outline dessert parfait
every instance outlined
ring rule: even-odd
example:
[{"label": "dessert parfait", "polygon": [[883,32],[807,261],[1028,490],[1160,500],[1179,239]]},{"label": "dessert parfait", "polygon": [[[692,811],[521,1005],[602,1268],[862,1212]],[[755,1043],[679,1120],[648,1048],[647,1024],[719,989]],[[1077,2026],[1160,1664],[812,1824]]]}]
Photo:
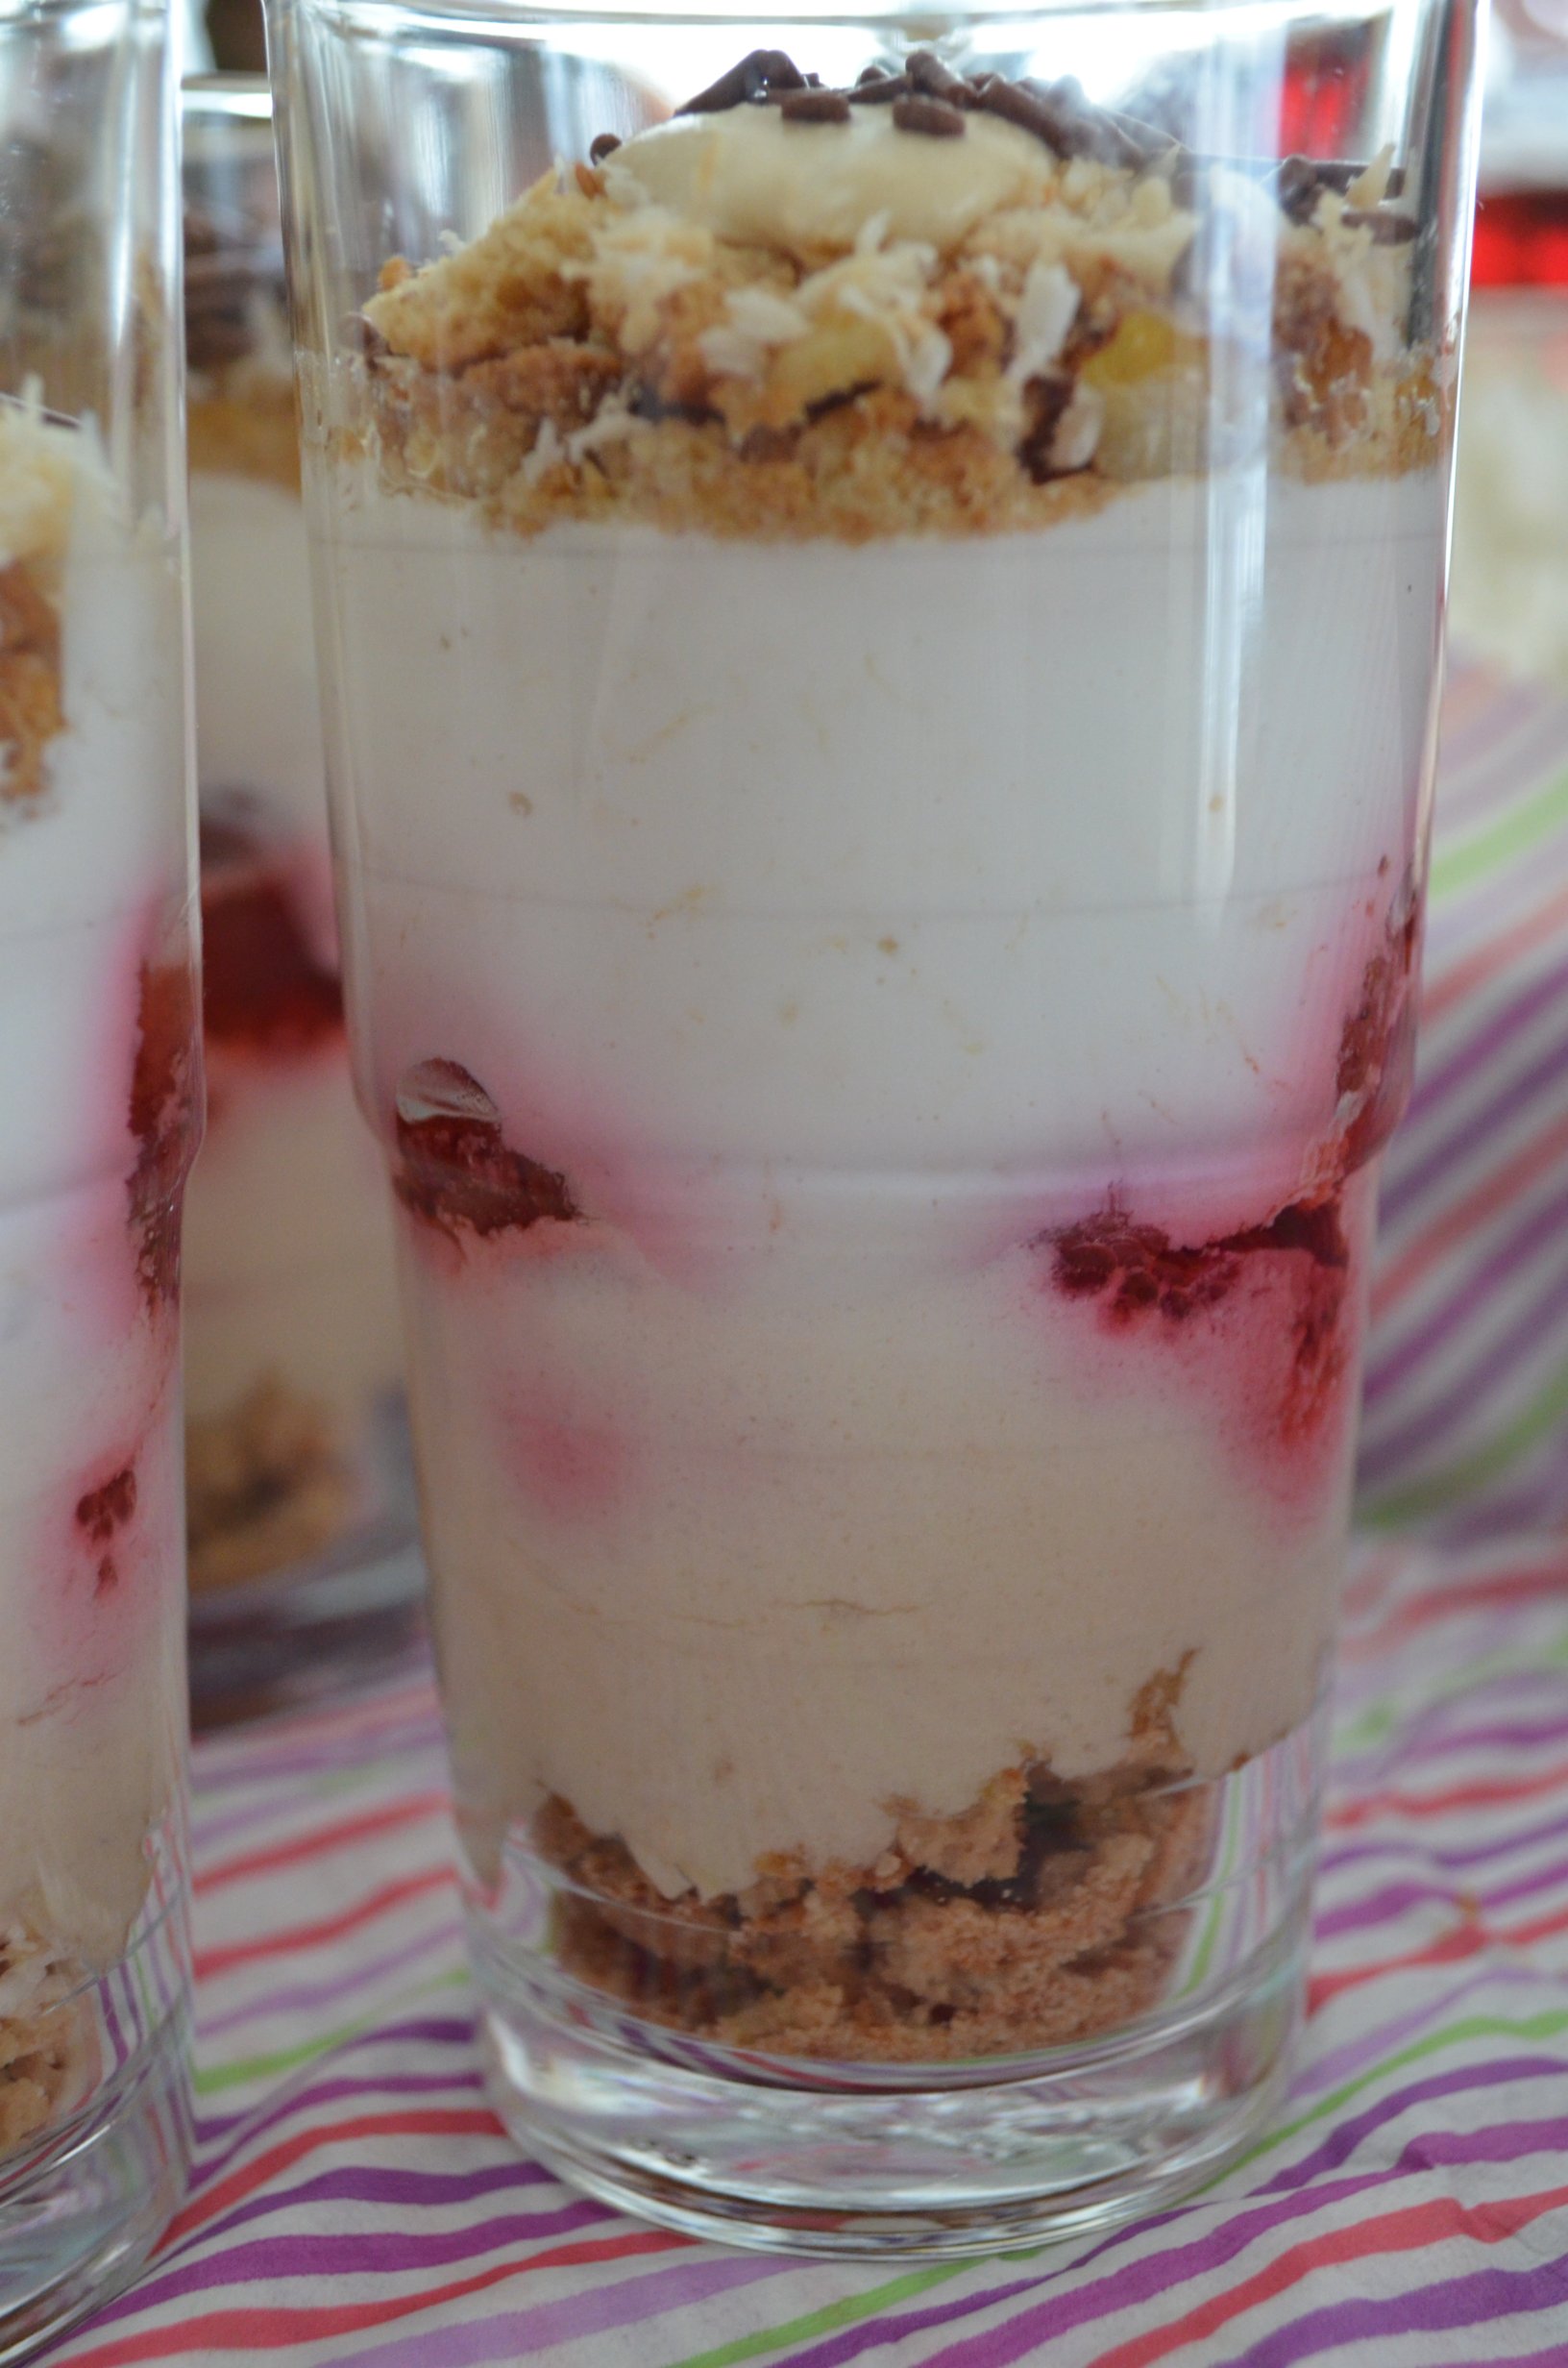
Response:
[{"label": "dessert parfait", "polygon": [[[1451,332],[1399,156],[1279,163],[1206,154],[1077,88],[889,54],[836,88],[777,49],[756,49],[662,123],[559,163],[475,235],[387,258],[355,322],[328,331],[303,382],[356,1062],[392,1177],[434,1616],[493,2077],[518,2126],[597,2187],[703,2226],[693,2193],[749,2193],[751,2214],[857,2194],[848,2122],[762,2125],[756,2094],[710,2149],[718,2081],[908,2096],[1137,2052],[1262,1997],[1274,2017],[1183,2077],[1189,2106],[1267,2079],[1295,1998],[1313,1817],[1313,1743],[1341,1567],[1375,1166],[1408,1086],[1446,480]],[[973,2172],[988,2199],[1163,2158],[1181,2112],[1090,2170],[1083,2092],[1056,2172],[1034,2125]],[[978,2122],[879,2122],[872,2177],[923,2211]]]},{"label": "dessert parfait", "polygon": [[[26,2164],[65,2130],[98,2184],[89,2208],[110,2221],[113,2163],[83,2151],[115,2097],[135,2084],[138,2110],[180,2078],[184,1955],[181,1810],[184,1712],[178,1310],[180,1196],[200,1117],[185,825],[181,585],[170,546],[154,530],[130,521],[92,428],[60,423],[32,401],[0,400],[0,2150]],[[0,2246],[0,2306],[12,2307],[77,2226],[61,2191],[19,2273]],[[22,2232],[26,2208],[8,2194],[12,2225]]]},{"label": "dessert parfait", "polygon": [[[233,1590],[243,1582],[326,1576],[404,1544],[413,1514],[403,1460],[392,1254],[379,1159],[353,1104],[338,974],[294,403],[265,85],[211,76],[186,88],[186,332],[208,1126],[186,1219],[186,1483],[198,1700],[206,1707],[213,1681],[254,1690],[266,1646],[230,1634]],[[405,1562],[394,1590],[405,1596],[417,1575]],[[230,1611],[202,1602],[226,1590]]]}]

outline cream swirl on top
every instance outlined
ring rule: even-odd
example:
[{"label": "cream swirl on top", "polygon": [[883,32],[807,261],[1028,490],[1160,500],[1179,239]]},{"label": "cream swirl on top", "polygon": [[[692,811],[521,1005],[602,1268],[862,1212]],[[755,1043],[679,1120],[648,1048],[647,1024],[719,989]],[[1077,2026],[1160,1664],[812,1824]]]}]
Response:
[{"label": "cream swirl on top", "polygon": [[1037,138],[996,116],[968,117],[963,138],[921,139],[896,127],[888,109],[862,107],[842,123],[791,122],[776,109],[743,108],[719,114],[683,115],[638,136],[614,154],[605,172],[611,197],[650,201],[703,226],[724,241],[776,248],[803,260],[853,247],[868,224],[876,223],[882,239],[918,241],[949,253],[986,217],[1005,208],[1043,204],[1057,176],[1052,158]]}]

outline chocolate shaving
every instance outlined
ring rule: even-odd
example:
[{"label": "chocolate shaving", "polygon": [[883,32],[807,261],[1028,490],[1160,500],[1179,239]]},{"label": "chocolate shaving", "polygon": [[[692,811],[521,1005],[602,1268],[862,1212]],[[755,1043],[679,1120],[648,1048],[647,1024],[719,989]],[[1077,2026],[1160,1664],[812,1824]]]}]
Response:
[{"label": "chocolate shaving", "polygon": [[784,93],[779,103],[781,116],[785,122],[819,124],[847,124],[851,119],[851,109],[847,97],[837,91],[818,87]]},{"label": "chocolate shaving", "polygon": [[605,132],[596,136],[590,145],[589,161],[596,166],[602,162],[622,145],[620,137],[612,133]]},{"label": "chocolate shaving", "polygon": [[727,111],[742,105],[764,100],[772,93],[807,88],[806,79],[786,53],[776,50],[756,49],[674,111],[678,114]]},{"label": "chocolate shaving", "polygon": [[1009,82],[997,77],[981,77],[972,86],[974,104],[1031,133],[1062,159],[1087,158],[1114,167],[1138,169],[1173,144],[1151,127],[1120,118],[1089,103],[1076,80],[1068,78],[1047,88],[1030,81]]},{"label": "chocolate shaving", "polygon": [[1409,242],[1416,237],[1418,226],[1414,216],[1389,209],[1380,208],[1362,210],[1347,208],[1340,218],[1347,227],[1367,228],[1377,245],[1397,245]]},{"label": "chocolate shaving", "polygon": [[961,77],[955,74],[931,51],[921,50],[911,54],[905,64],[905,72],[915,91],[924,96],[961,106],[972,97],[971,86]]},{"label": "chocolate shaving", "polygon": [[966,128],[964,113],[960,110],[940,100],[917,95],[899,99],[893,107],[893,122],[898,130],[932,137],[950,137],[962,136]]},{"label": "chocolate shaving", "polygon": [[852,104],[887,104],[894,103],[912,94],[914,86],[907,75],[884,75],[874,69],[867,69],[873,79],[863,78],[849,94]]},{"label": "chocolate shaving", "polygon": [[1052,450],[1058,427],[1073,392],[1073,381],[1066,372],[1053,372],[1031,379],[1024,391],[1029,419],[1017,447],[1018,459],[1033,482],[1040,484],[1062,473],[1052,464]]}]

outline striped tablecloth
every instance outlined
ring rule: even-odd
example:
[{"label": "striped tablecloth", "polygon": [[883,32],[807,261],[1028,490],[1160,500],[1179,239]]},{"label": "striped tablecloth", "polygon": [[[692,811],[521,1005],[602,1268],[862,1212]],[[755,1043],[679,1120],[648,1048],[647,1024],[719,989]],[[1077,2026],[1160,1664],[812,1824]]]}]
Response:
[{"label": "striped tablecloth", "polygon": [[1277,2368],[1321,2360],[1419,2368],[1568,2360],[1568,1541],[1554,1541],[1568,1489],[1568,708],[1460,670],[1451,692],[1428,960],[1430,1024],[1412,1115],[1391,1156],[1365,1447],[1366,1535],[1353,1570],[1308,2036],[1288,2109],[1245,2163],[1191,2203],[1112,2235],[982,2264],[877,2270],[736,2256],[635,2225],[576,2196],[510,2150],[485,2106],[472,2043],[432,1695],[423,1674],[336,1709],[204,1744],[196,1759],[200,2163],[191,2200],[139,2286],[54,2352],[60,2368],[184,2360],[448,2368],[539,2360],[568,2368],[718,2368],[756,2359],[801,2368],[994,2368],[1045,2356],[1055,2368]]}]

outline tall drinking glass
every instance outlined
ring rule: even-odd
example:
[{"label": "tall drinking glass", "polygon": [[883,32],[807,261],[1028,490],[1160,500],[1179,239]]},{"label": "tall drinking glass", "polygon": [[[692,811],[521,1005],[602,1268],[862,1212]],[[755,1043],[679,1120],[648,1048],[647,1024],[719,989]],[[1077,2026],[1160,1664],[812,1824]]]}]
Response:
[{"label": "tall drinking glass", "polygon": [[177,127],[165,10],[137,0],[50,0],[0,19],[0,2357],[12,2358],[129,2276],[165,2223],[183,2183],[187,2149],[188,1952],[185,1923],[184,1571],[178,1314],[181,1194],[200,1125],[185,663]]},{"label": "tall drinking glass", "polygon": [[405,1643],[422,1590],[403,1406],[390,1219],[375,1146],[355,1112],[339,983],[293,387],[269,93],[255,77],[208,74],[183,91],[188,449],[203,921],[208,1131],[189,1195],[185,1227],[185,1428],[193,1710],[201,1722],[326,1687]]},{"label": "tall drinking glass", "polygon": [[1375,1178],[1409,1073],[1470,148],[1472,13],[1466,0],[1008,10],[800,19],[366,0],[274,0],[308,498],[356,1082],[394,1190],[417,1448],[485,2050],[496,2102],[520,2138],[591,2189],[685,2229],[827,2250],[968,2250],[1109,2220],[1213,2171],[1269,2109],[1297,2017]]}]

